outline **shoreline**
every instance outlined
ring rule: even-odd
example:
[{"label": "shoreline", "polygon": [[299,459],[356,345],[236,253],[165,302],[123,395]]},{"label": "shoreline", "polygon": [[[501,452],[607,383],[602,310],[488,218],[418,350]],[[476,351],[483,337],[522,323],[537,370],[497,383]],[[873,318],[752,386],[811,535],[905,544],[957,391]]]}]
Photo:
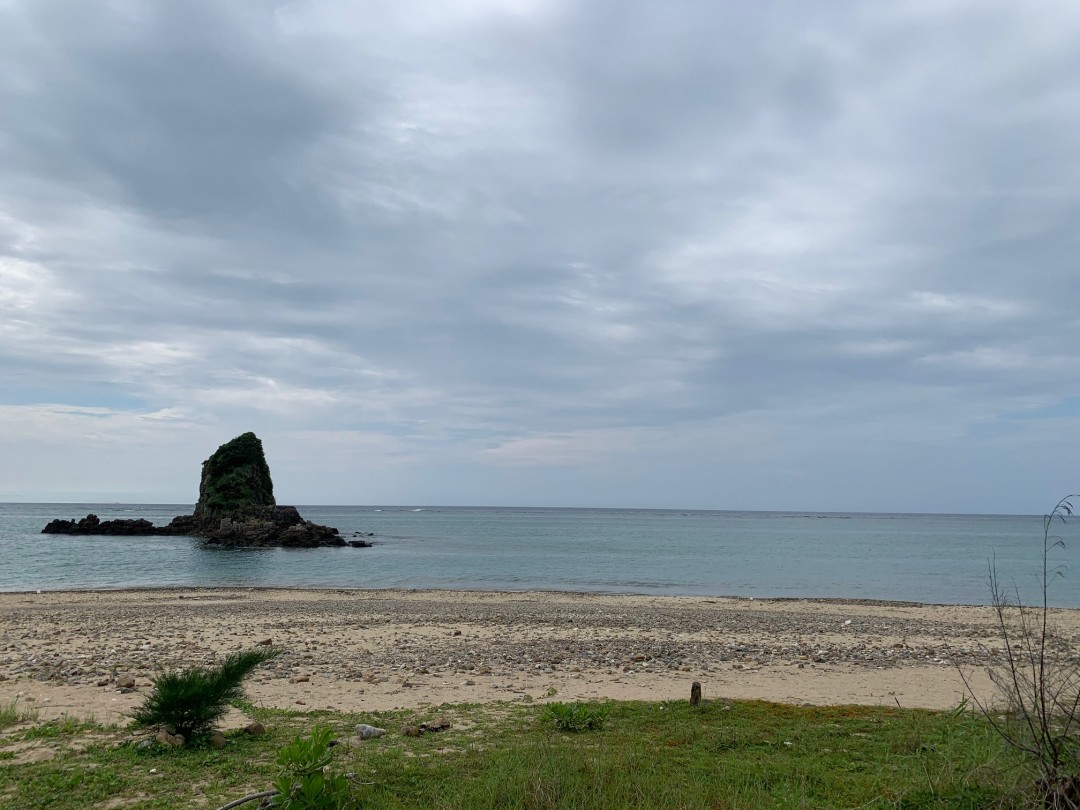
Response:
[{"label": "shoreline", "polygon": [[[780,596],[749,596],[733,594],[684,594],[650,593],[638,591],[580,591],[561,589],[533,589],[409,588],[284,585],[163,585],[159,586],[140,586],[49,588],[22,590],[0,590],[0,598],[23,595],[156,593],[160,592],[209,591],[298,592],[360,594],[386,593],[393,594],[494,594],[518,595],[522,594],[583,596],[657,598],[664,599],[714,600],[774,603],[801,603],[888,607],[991,608],[989,603],[955,602],[928,602],[866,598]],[[1061,607],[1050,605],[1050,611],[1080,611],[1080,607]]]},{"label": "shoreline", "polygon": [[[692,681],[701,681],[707,698],[748,698],[800,704],[861,704],[946,709],[959,705],[966,693],[958,668],[969,674],[981,699],[993,695],[986,667],[1001,659],[992,607],[855,600],[602,594],[589,592],[244,587],[0,592],[0,706],[18,700],[45,721],[65,714],[118,723],[143,698],[155,671],[215,663],[225,654],[269,641],[285,651],[253,674],[248,692],[256,705],[297,710],[374,711],[442,704],[588,700],[686,700]],[[1056,608],[1051,614],[1074,650],[1080,649],[1080,609]],[[119,686],[125,674],[135,679],[134,690]]]}]

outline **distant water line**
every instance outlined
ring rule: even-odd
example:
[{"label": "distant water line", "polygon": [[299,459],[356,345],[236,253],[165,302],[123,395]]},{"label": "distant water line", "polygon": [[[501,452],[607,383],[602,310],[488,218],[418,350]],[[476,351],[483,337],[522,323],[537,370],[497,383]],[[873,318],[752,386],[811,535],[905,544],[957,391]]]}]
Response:
[{"label": "distant water line", "polygon": [[[890,600],[954,604],[986,604],[989,597],[987,574],[991,558],[1008,582],[1014,579],[1026,601],[1038,595],[1042,523],[1039,516],[942,515],[390,506],[300,506],[306,519],[335,526],[343,532],[376,532],[373,549],[217,549],[183,537],[70,537],[39,534],[51,518],[77,518],[93,512],[103,519],[142,517],[159,524],[191,510],[191,505],[78,504],[0,504],[0,591],[223,586],[585,591],[589,592]],[[1067,547],[1055,552],[1054,564],[1065,566],[1065,575],[1052,584],[1051,601],[1060,607],[1080,607],[1080,587],[1068,567],[1077,560],[1076,525],[1061,526]]]}]

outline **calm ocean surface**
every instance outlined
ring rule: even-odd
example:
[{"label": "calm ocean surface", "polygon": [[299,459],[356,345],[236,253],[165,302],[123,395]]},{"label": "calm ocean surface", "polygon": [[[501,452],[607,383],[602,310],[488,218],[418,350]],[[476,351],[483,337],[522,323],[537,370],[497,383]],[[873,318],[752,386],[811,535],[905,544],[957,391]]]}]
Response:
[{"label": "calm ocean surface", "polygon": [[[979,604],[988,602],[987,567],[992,556],[1007,579],[1015,581],[1025,599],[1036,598],[1042,535],[1041,516],[921,515],[521,508],[300,506],[304,518],[350,531],[376,532],[371,549],[239,550],[203,548],[195,539],[177,537],[117,538],[40,535],[40,529],[52,518],[81,518],[91,511],[103,519],[144,517],[159,524],[192,511],[191,505],[0,504],[0,591],[171,586],[271,586],[590,591],[659,594],[850,598]],[[1053,561],[1068,568],[1052,585],[1051,600],[1059,606],[1080,607],[1080,518],[1056,529],[1069,546],[1054,552]]]}]

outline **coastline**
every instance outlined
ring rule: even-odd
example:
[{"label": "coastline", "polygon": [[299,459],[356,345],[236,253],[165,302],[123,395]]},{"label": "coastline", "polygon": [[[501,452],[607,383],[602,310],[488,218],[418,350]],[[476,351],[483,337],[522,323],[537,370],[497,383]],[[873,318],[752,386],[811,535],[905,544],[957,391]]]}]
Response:
[{"label": "coastline", "polygon": [[[17,700],[44,721],[64,714],[118,723],[142,698],[155,671],[212,663],[223,654],[270,640],[285,652],[253,675],[248,692],[255,704],[285,709],[363,711],[458,703],[561,700],[686,700],[692,681],[701,681],[707,699],[746,698],[801,704],[861,704],[946,709],[961,703],[966,693],[958,668],[969,674],[981,698],[994,693],[985,670],[1001,650],[991,607],[865,600],[633,595],[551,591],[489,591],[275,588],[171,588],[9,592],[0,595],[0,706]],[[1080,609],[1052,609],[1053,619],[1074,649],[1080,649]],[[134,691],[121,690],[117,682],[122,674],[135,677]]]},{"label": "coastline", "polygon": [[[392,594],[485,594],[514,595],[527,594],[561,596],[638,597],[683,600],[716,600],[773,603],[797,602],[801,603],[888,607],[989,607],[978,603],[917,601],[864,598],[778,596],[744,596],[736,594],[718,594],[650,593],[631,591],[578,590],[537,588],[516,590],[512,589],[487,589],[426,587],[422,588],[361,587],[289,585],[216,585],[195,587],[180,585],[161,585],[157,586],[137,586],[54,588],[0,590],[0,598],[23,595],[90,594],[141,594],[227,591],[260,592],[302,592],[352,594],[383,593]],[[1052,608],[1052,610],[1080,610],[1080,608]]]}]

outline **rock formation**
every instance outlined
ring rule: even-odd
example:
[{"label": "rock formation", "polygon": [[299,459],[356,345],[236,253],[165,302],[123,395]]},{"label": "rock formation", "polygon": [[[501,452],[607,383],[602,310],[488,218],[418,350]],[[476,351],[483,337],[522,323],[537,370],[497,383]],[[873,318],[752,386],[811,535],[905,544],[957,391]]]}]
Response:
[{"label": "rock formation", "polygon": [[150,521],[143,519],[122,519],[101,521],[97,515],[90,514],[78,521],[57,519],[52,521],[43,529],[41,533],[54,534],[83,535],[146,535],[155,533],[155,528]]},{"label": "rock formation", "polygon": [[221,519],[242,520],[246,515],[263,516],[266,509],[276,507],[270,472],[261,442],[253,432],[247,432],[222,445],[203,463],[198,498],[193,518],[198,522],[210,525]]},{"label": "rock formation", "polygon": [[88,535],[188,535],[204,538],[208,544],[242,547],[304,547],[337,546],[367,547],[371,544],[361,540],[346,541],[335,528],[312,523],[303,519],[294,506],[277,506],[273,492],[273,485],[261,442],[254,433],[248,432],[222,445],[202,466],[198,500],[193,515],[176,516],[168,526],[157,527],[145,519],[101,521],[92,514],[80,520],[54,520],[44,528],[42,533]]}]

